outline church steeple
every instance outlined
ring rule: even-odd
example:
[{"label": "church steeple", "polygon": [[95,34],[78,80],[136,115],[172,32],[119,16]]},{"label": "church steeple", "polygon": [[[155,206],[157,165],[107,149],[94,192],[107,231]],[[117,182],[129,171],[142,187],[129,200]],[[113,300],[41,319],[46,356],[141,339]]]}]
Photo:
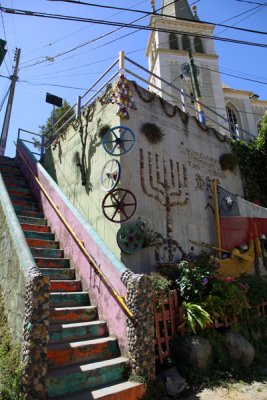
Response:
[{"label": "church steeple", "polygon": [[199,20],[197,15],[195,11],[193,15],[193,13],[189,5],[187,0],[176,0],[175,2],[172,0],[162,0],[162,5],[161,14],[167,15],[174,16],[178,19],[188,19],[193,21],[195,20]]}]

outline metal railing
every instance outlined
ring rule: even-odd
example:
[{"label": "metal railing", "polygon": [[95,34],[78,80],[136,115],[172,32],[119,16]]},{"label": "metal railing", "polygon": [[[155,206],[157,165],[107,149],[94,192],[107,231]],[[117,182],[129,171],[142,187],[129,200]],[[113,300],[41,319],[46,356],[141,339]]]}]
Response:
[{"label": "metal railing", "polygon": [[95,272],[100,278],[112,296],[116,301],[125,314],[132,320],[136,320],[133,314],[128,307],[125,302],[125,298],[119,295],[108,279],[105,275],[101,270],[94,259],[87,251],[82,240],[80,240],[62,214],[59,210],[57,206],[47,192],[36,175],[34,173],[29,164],[16,144],[15,145],[19,153],[21,158],[35,181],[48,201],[59,218],[85,257]]},{"label": "metal railing", "polygon": [[[40,157],[40,158],[43,156],[44,152],[44,135],[33,132],[20,128],[18,129],[18,133],[17,140],[19,140],[19,138],[22,142],[27,143],[32,145],[34,149],[38,149],[39,147],[40,151],[38,152],[36,152],[31,150],[32,153]],[[28,135],[32,135],[36,136],[40,138],[40,140],[32,141],[23,138],[20,136],[24,133],[27,133]]]},{"label": "metal railing", "polygon": [[[119,56],[93,84],[90,88],[85,91],[81,96],[78,96],[75,104],[67,110],[48,132],[42,137],[41,156],[44,154],[45,149],[49,148],[61,135],[63,131],[71,122],[79,117],[82,110],[92,102],[106,89],[108,84],[114,80],[118,75],[125,72],[139,81],[147,84],[159,94],[168,96],[168,98],[174,98],[173,103],[178,105],[178,96],[171,94],[166,88],[170,88],[180,96],[189,100],[183,104],[185,111],[191,110],[191,114],[196,116],[203,125],[210,122],[213,126],[221,128],[226,137],[249,142],[256,137],[241,127],[238,127],[239,135],[233,135],[230,129],[228,120],[226,116],[219,113],[198,99],[193,98],[195,104],[192,104],[192,95],[188,93],[184,90],[165,80],[156,74],[124,55],[122,50]],[[134,66],[140,72],[136,73],[125,67],[125,61]],[[165,90],[152,82],[151,77],[153,77],[158,81],[165,85]],[[104,79],[116,66],[119,68],[102,83]],[[94,92],[89,99],[85,101],[82,106],[82,102],[89,93],[91,93]],[[145,72],[149,77],[147,80],[144,76]],[[71,117],[67,117],[71,111]],[[66,117],[66,121],[62,123]]]}]

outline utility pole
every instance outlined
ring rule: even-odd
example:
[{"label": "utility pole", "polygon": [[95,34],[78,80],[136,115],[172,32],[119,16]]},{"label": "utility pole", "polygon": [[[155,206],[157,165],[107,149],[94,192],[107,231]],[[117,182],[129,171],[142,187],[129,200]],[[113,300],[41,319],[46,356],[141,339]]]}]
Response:
[{"label": "utility pole", "polygon": [[200,97],[201,99],[201,94],[197,76],[197,69],[194,63],[194,60],[192,55],[191,50],[188,52],[189,60],[189,65],[190,75],[192,86],[194,98],[196,99],[195,106],[197,114],[197,118],[201,121],[199,122],[205,123],[205,115],[199,103]]},{"label": "utility pole", "polygon": [[19,64],[20,59],[21,49],[16,49],[15,58],[15,65],[14,69],[13,74],[10,78],[11,79],[11,83],[8,101],[5,116],[1,135],[0,144],[0,156],[3,156],[5,152],[9,126],[11,113],[12,109],[15,90],[16,83],[18,79],[18,75],[17,77]]}]

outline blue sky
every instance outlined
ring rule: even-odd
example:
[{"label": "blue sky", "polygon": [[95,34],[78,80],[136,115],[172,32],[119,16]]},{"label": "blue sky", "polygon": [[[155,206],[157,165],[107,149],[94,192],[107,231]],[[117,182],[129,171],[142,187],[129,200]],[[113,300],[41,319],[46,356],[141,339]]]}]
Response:
[{"label": "blue sky", "polygon": [[[1,67],[0,75],[7,76],[11,75],[15,47],[21,48],[21,58],[19,75],[12,112],[6,155],[14,156],[14,141],[17,137],[18,128],[38,132],[40,125],[44,124],[51,111],[51,106],[45,102],[46,91],[66,99],[72,106],[76,101],[76,97],[82,94],[117,57],[120,50],[124,50],[128,56],[147,68],[147,61],[145,51],[149,35],[148,31],[139,32],[122,39],[115,40],[132,31],[128,29],[123,29],[103,39],[97,39],[102,35],[116,28],[108,26],[46,19],[27,16],[18,16],[2,13],[0,24],[0,38],[7,40],[8,53]],[[227,43],[217,41],[215,45],[219,58],[221,72],[232,74],[264,82],[265,84],[253,82],[222,75],[223,82],[232,87],[252,91],[258,94],[261,99],[267,99],[267,49]],[[197,2],[199,19],[219,23],[229,20],[225,24],[267,32],[267,5],[256,9],[237,18],[229,19],[258,6],[235,0],[201,0]],[[1,0],[2,7],[35,11],[125,22],[130,22],[142,16],[140,14],[115,11],[45,0]],[[267,35],[239,32],[218,27],[214,34],[226,37],[267,44]],[[99,2],[87,0],[87,2],[150,11],[150,0],[143,1],[133,0],[126,1],[112,0],[103,0]],[[9,87],[9,80],[1,76],[0,84],[1,90],[0,102]],[[58,54],[93,39],[97,40],[70,53],[54,58]],[[0,112],[0,124],[1,128],[5,109],[5,105]],[[149,24],[149,16],[138,23],[145,25]],[[80,89],[63,88],[51,85],[58,85],[75,87]],[[265,0],[250,0],[255,3],[265,3]],[[155,8],[161,7],[161,0],[157,0]],[[43,61],[47,56],[51,61],[39,62]]]}]

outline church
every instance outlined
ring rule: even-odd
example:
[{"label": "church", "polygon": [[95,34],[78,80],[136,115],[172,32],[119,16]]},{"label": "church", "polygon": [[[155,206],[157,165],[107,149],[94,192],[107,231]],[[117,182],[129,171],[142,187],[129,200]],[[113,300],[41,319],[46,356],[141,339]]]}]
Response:
[{"label": "church", "polygon": [[246,90],[231,88],[223,84],[219,70],[218,55],[215,50],[214,41],[212,37],[215,26],[209,23],[203,23],[199,18],[196,5],[191,9],[187,0],[163,0],[160,14],[155,14],[151,19],[150,26],[159,29],[151,31],[146,54],[148,58],[149,70],[170,84],[165,83],[154,76],[150,75],[150,90],[155,91],[162,97],[169,102],[183,108],[191,115],[195,115],[196,109],[189,98],[183,98],[173,86],[179,88],[192,95],[192,99],[197,96],[193,92],[189,66],[189,51],[195,67],[195,77],[197,81],[199,99],[206,107],[202,107],[205,113],[208,125],[218,129],[218,123],[222,133],[226,133],[221,125],[225,125],[226,129],[230,129],[230,134],[234,137],[246,140],[253,139],[258,131],[260,121],[267,108],[267,101],[259,100],[257,94]]}]

